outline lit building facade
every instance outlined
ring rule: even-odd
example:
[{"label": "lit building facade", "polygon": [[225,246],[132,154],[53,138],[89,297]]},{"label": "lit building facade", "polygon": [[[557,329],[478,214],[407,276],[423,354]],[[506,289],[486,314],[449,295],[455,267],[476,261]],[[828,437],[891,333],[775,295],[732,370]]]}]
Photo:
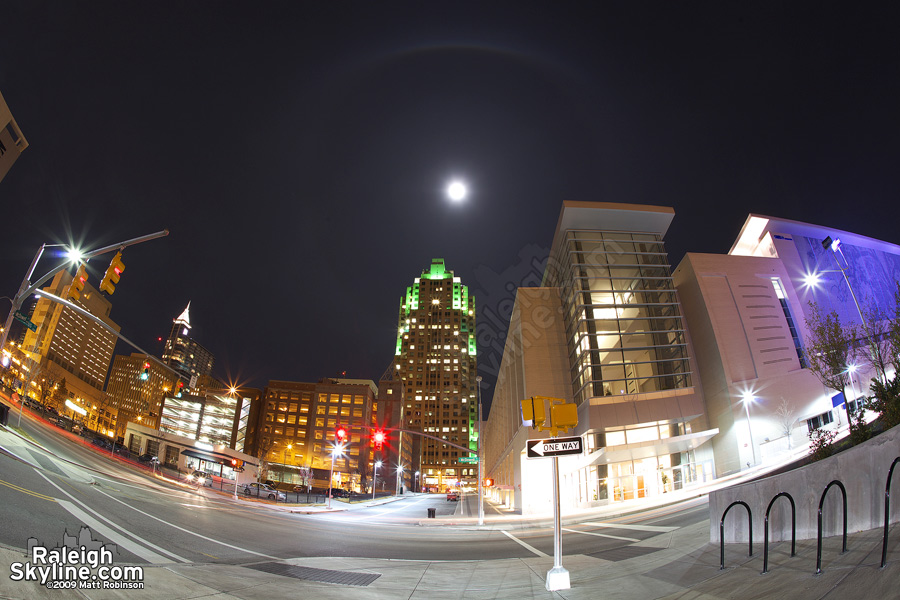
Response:
[{"label": "lit building facade", "polygon": [[[157,428],[159,424],[160,411],[165,395],[172,390],[177,378],[170,370],[145,354],[133,353],[129,356],[115,355],[106,388],[108,400],[111,407],[118,411],[121,422],[119,430],[124,430],[127,421],[137,421],[151,428]],[[146,378],[143,377],[146,369]]]},{"label": "lit building facade", "polygon": [[213,354],[191,337],[190,310],[190,302],[183,311],[173,322],[173,325],[164,347],[162,358],[165,363],[177,371],[191,387],[196,387],[198,379],[211,376],[214,360]]},{"label": "lit building facade", "polygon": [[[815,302],[823,314],[835,311],[843,324],[861,326],[860,311],[876,306],[892,316],[900,271],[900,246],[831,228],[759,215],[750,214],[728,255],[687,253],[674,275],[697,351],[698,374],[702,380],[709,419],[720,432],[713,440],[717,473],[722,475],[773,461],[804,447],[809,431],[822,427],[846,431],[847,423],[844,394],[824,387],[806,367],[804,353],[809,334],[806,321],[810,314],[810,302]],[[847,391],[852,409],[868,389],[868,383],[876,374],[863,359],[851,367]],[[822,242],[840,240],[836,245]]]},{"label": "lit building facade", "polygon": [[[103,389],[117,339],[115,335],[95,322],[62,305],[41,297],[34,306],[31,321],[36,325],[36,331],[26,330],[21,350],[32,360],[40,365],[42,378],[52,378],[58,383],[65,379],[66,387],[75,401],[84,406],[102,404]],[[109,318],[112,303],[87,281],[75,303],[99,319],[115,332],[121,328]],[[73,276],[65,271],[60,271],[45,290],[57,296],[66,298]]]},{"label": "lit building facade", "polygon": [[522,426],[520,400],[533,396],[549,396],[577,404],[580,423],[572,434],[583,437],[586,455],[560,458],[562,502],[569,506],[586,507],[659,495],[714,478],[710,439],[716,434],[705,418],[701,391],[693,374],[691,348],[662,239],[674,215],[672,208],[640,205],[564,202],[541,288],[519,288],[489,416],[485,426],[485,470],[496,484],[491,493],[499,501],[529,514],[550,511],[550,461],[525,458],[526,439],[547,437]]},{"label": "lit building facade", "polygon": [[[313,488],[325,489],[331,487],[360,491],[368,490],[371,483],[373,456],[371,433],[374,427],[381,422],[378,417],[378,388],[372,380],[339,378],[325,379],[315,383],[280,381],[270,381],[264,390],[259,415],[257,440],[254,454],[266,463],[269,478],[285,483],[298,485],[307,484]],[[335,431],[338,425],[346,427],[350,435],[342,453],[334,455],[334,471],[332,476],[332,453],[335,446]]]},{"label": "lit building facade", "polygon": [[247,424],[251,404],[255,395],[246,391],[238,390],[233,393],[227,390],[205,391],[200,395],[192,395],[185,392],[180,398],[166,396],[161,406],[160,425],[159,430],[194,440],[205,447],[219,446],[234,449],[240,440],[246,440]]},{"label": "lit building facade", "polygon": [[440,491],[464,483],[471,485],[477,483],[477,465],[460,462],[460,458],[474,456],[477,451],[477,373],[474,298],[453,271],[447,270],[443,259],[433,259],[430,268],[424,271],[407,290],[401,301],[394,365],[396,378],[403,382],[405,390],[403,419],[409,429],[419,431],[470,449],[464,451],[428,438],[421,439],[418,456],[413,456],[411,468],[421,473],[420,479],[423,486]]},{"label": "lit building facade", "polygon": [[22,133],[1,93],[0,95],[0,179],[1,181],[22,152],[28,147],[28,143]]}]

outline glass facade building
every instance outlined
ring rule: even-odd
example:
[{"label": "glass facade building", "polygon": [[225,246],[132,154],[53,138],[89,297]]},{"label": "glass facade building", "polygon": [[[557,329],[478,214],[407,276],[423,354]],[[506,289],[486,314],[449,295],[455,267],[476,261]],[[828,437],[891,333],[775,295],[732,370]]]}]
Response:
[{"label": "glass facade building", "polygon": [[560,288],[564,306],[574,400],[579,404],[592,397],[645,393],[690,387],[690,371],[684,326],[662,238],[657,233],[585,230],[570,230],[558,239],[545,277],[545,285]]}]

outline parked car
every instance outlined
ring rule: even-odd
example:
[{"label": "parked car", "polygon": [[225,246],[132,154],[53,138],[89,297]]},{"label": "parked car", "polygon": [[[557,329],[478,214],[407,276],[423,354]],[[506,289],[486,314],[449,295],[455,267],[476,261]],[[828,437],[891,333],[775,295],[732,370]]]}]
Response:
[{"label": "parked car", "polygon": [[275,500],[286,501],[286,496],[284,493],[277,490],[272,486],[265,483],[258,483],[254,482],[249,484],[245,484],[241,486],[245,495],[249,496],[264,497],[271,500]]},{"label": "parked car", "polygon": [[308,486],[304,485],[295,485],[291,490],[295,493],[307,493],[308,489]]},{"label": "parked car", "polygon": [[148,463],[152,462],[154,458],[156,458],[153,454],[147,453],[146,454],[140,455],[137,459],[139,462],[144,463]]},{"label": "parked car", "polygon": [[460,496],[458,491],[454,490],[451,490],[447,492],[447,498],[446,496],[447,501],[459,501]]},{"label": "parked car", "polygon": [[213,480],[211,473],[200,471],[195,470],[189,476],[188,474],[187,480],[192,483],[196,483],[201,486],[207,485],[211,487]]},{"label": "parked car", "polygon": [[[331,498],[349,498],[350,494],[347,490],[340,488],[331,488]],[[326,489],[326,495],[329,493]]]}]

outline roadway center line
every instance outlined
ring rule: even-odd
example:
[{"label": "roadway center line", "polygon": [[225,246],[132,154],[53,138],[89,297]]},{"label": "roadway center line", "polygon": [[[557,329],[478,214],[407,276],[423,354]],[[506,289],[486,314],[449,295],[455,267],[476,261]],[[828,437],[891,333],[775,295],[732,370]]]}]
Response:
[{"label": "roadway center line", "polygon": [[549,558],[549,555],[537,549],[523,541],[514,536],[506,530],[501,530],[501,532],[511,539],[530,551],[536,555],[543,558]]},{"label": "roadway center line", "polygon": [[218,540],[200,534],[185,528],[179,526],[141,510],[122,501],[106,493],[101,490],[97,489],[97,492],[145,516],[153,519],[171,527],[200,538],[218,544],[243,552],[275,560],[283,560],[279,558],[243,548]]},{"label": "roadway center line", "polygon": [[588,525],[598,527],[650,532],[667,533],[679,529],[678,527],[664,526],[637,525],[633,524],[623,524],[603,522],[585,522],[581,525]]},{"label": "roadway center line", "polygon": [[597,533],[593,532],[583,531],[566,528],[560,528],[564,531],[600,537],[613,539],[634,542],[638,542],[642,540],[631,538]]},{"label": "roadway center line", "polygon": [[[112,528],[114,526],[143,543],[181,562],[190,562],[185,559],[156,546],[151,543],[111,522],[86,506],[50,479],[40,471],[36,470],[38,474],[72,500],[72,503],[65,500],[57,499],[57,503],[83,523],[106,538],[152,564],[170,564],[176,561],[168,559],[129,539]],[[73,502],[81,506],[84,510],[77,507]],[[101,520],[109,524],[110,526],[105,525]]]}]

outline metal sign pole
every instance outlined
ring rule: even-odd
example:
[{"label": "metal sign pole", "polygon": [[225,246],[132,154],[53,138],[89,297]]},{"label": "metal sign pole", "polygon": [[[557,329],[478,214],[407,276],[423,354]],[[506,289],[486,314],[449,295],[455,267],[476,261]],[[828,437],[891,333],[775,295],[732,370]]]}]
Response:
[{"label": "metal sign pole", "polygon": [[554,565],[552,569],[548,571],[545,586],[548,591],[554,591],[564,589],[570,589],[570,580],[569,573],[562,565],[562,549],[560,503],[559,468],[558,462],[559,458],[555,455],[552,459],[552,476],[554,508]]}]

